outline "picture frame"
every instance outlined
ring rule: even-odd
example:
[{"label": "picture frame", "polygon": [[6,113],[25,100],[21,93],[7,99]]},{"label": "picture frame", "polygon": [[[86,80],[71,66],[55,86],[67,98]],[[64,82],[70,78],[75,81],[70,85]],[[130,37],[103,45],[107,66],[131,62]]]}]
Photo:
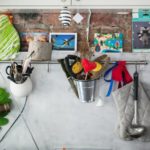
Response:
[{"label": "picture frame", "polygon": [[52,51],[67,52],[76,52],[77,50],[77,33],[64,33],[52,32],[54,33],[49,33],[49,42],[52,43]]}]

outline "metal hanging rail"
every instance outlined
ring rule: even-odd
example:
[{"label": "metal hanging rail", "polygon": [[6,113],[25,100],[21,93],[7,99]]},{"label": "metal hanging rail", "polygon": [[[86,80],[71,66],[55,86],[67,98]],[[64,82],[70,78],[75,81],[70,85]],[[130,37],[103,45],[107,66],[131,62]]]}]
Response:
[{"label": "metal hanging rail", "polygon": [[[144,60],[136,60],[138,61],[134,60],[135,61],[130,60],[126,60],[126,64],[129,65],[136,65],[134,64],[141,65],[147,65],[148,63],[148,61]],[[60,63],[56,60],[42,61],[37,60],[33,60],[32,59],[31,64],[58,64]],[[3,60],[5,61],[0,61],[0,63],[3,63],[1,64],[6,63],[10,63],[15,61],[15,62],[19,63],[23,63],[23,60],[15,60],[11,61],[7,60],[8,61]],[[116,61],[120,61],[118,60],[112,60],[108,63],[110,64],[114,64]],[[104,63],[104,61],[101,61],[101,63]]]},{"label": "metal hanging rail", "polygon": [[[47,64],[47,72],[50,72],[50,64],[58,64],[60,63],[56,60],[43,61],[33,60],[32,59],[31,64]],[[141,60],[139,61],[126,61],[126,64],[129,65],[146,65],[149,63],[145,60]],[[7,63],[11,63],[14,61],[0,61],[0,63],[4,64]],[[109,62],[109,64],[113,64],[116,63],[117,60],[113,60]],[[18,63],[23,63],[23,60],[13,60]],[[104,63],[104,61],[100,62],[103,63]]]},{"label": "metal hanging rail", "polygon": [[[148,63],[149,62],[145,60],[135,61],[128,61],[127,59],[126,64],[129,65],[147,65]],[[117,62],[115,61],[110,61],[109,64],[113,64]]]},{"label": "metal hanging rail", "polygon": [[[38,60],[33,60],[32,59],[31,64],[59,64],[57,60],[48,60],[44,61]],[[2,61],[0,61],[0,63],[5,63],[3,64],[8,63],[15,62],[19,63],[23,63],[24,60],[5,60],[7,61],[4,60]]]}]

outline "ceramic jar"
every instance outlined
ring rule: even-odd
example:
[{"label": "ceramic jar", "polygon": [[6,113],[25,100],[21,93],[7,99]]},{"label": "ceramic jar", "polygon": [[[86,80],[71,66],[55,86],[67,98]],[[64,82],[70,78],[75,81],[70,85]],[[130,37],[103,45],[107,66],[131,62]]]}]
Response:
[{"label": "ceramic jar", "polygon": [[14,96],[19,97],[23,97],[29,95],[32,90],[32,82],[30,78],[29,77],[25,80],[27,81],[22,82],[24,83],[18,84],[12,81],[10,81],[10,90]]}]

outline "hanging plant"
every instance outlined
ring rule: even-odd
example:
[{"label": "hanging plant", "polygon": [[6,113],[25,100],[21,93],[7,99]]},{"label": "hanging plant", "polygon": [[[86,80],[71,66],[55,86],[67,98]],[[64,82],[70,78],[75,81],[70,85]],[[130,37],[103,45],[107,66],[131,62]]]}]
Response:
[{"label": "hanging plant", "polygon": [[12,101],[9,97],[10,97],[10,95],[4,88],[0,88],[0,126],[4,126],[4,125],[8,124],[9,120],[6,118],[5,117],[10,111],[11,100]]}]

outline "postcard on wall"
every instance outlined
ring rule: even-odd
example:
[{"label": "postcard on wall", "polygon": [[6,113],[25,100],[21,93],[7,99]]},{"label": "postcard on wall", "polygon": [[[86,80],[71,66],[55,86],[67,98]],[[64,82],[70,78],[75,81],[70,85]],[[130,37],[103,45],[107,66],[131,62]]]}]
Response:
[{"label": "postcard on wall", "polygon": [[[132,46],[133,52],[150,52],[150,9],[139,9],[138,12],[136,12],[138,15],[136,18],[133,14],[132,17]],[[132,13],[135,14],[135,12]]]},{"label": "postcard on wall", "polygon": [[77,49],[77,33],[50,33],[49,36],[49,40],[52,44],[52,50],[55,51],[76,51]]},{"label": "postcard on wall", "polygon": [[132,37],[134,38],[132,38],[133,42],[133,52],[150,52],[150,22],[133,22],[133,33]]},{"label": "postcard on wall", "polygon": [[95,48],[95,52],[108,53],[119,53],[123,51],[123,34],[121,33],[95,33],[94,36],[94,42]]},{"label": "postcard on wall", "polygon": [[22,32],[20,33],[21,43],[21,47],[22,45],[21,51],[28,51],[28,46],[30,41],[35,41],[48,42],[49,40],[48,33],[46,32]]}]

